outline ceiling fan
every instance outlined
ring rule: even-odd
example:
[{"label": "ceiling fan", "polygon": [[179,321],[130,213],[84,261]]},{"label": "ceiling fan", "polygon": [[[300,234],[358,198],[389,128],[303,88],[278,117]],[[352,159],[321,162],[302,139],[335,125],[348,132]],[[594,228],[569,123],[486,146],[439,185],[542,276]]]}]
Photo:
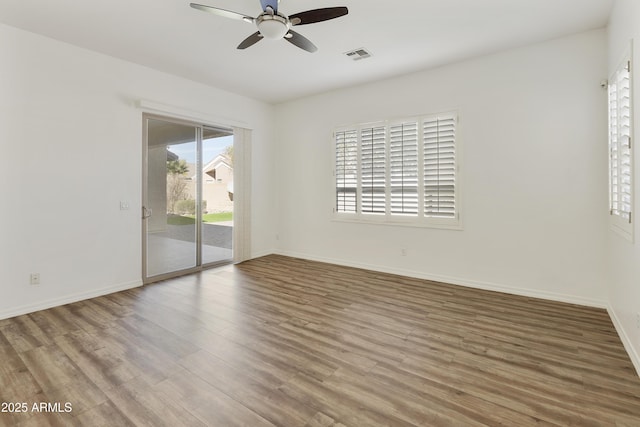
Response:
[{"label": "ceiling fan", "polygon": [[271,39],[278,39],[283,38],[294,45],[308,52],[314,52],[318,49],[309,39],[290,29],[291,27],[325,21],[340,17],[349,13],[347,7],[333,7],[310,10],[287,16],[278,11],[279,0],[260,0],[263,12],[255,18],[238,13],[210,6],[194,3],[189,3],[192,8],[229,18],[256,24],[258,31],[248,37],[238,45],[236,49],[246,49],[264,38]]}]

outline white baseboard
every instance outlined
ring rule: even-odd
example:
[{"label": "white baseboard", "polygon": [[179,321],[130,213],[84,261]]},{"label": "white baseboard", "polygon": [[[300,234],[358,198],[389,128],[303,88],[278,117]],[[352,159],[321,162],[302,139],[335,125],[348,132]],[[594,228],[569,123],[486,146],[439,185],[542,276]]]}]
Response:
[{"label": "white baseboard", "polygon": [[319,257],[307,254],[288,251],[275,251],[276,254],[345,266],[359,268],[427,280],[484,290],[500,292],[522,296],[542,299],[598,308],[606,309],[607,305],[606,301],[586,298],[580,296],[570,295],[523,288],[516,288],[499,284],[472,280],[463,278],[448,276],[430,274],[417,271],[402,269],[379,265],[347,261],[343,260],[323,257]]},{"label": "white baseboard", "polygon": [[0,311],[0,320],[22,315],[59,306],[76,302],[109,294],[142,286],[142,280],[138,280],[129,282],[89,291],[43,301],[14,308],[8,310]]},{"label": "white baseboard", "polygon": [[251,255],[250,259],[254,259],[262,257],[277,253],[276,251],[272,249],[273,250],[268,250],[255,252],[251,253]]},{"label": "white baseboard", "polygon": [[610,305],[607,307],[607,311],[622,342],[624,347],[628,354],[634,366],[637,375],[640,376],[640,358],[639,356],[621,323],[614,309]]}]

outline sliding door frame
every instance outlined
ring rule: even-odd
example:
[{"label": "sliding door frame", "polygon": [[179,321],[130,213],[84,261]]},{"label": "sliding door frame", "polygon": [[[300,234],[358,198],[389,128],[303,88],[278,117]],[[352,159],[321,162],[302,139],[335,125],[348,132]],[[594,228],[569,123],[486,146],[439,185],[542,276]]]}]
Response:
[{"label": "sliding door frame", "polygon": [[[249,216],[250,172],[250,141],[251,130],[225,125],[204,123],[200,120],[191,120],[150,113],[142,113],[143,126],[142,149],[142,235],[142,278],[144,284],[155,282],[187,274],[197,273],[205,269],[227,264],[241,262],[249,258],[250,248]],[[201,173],[197,173],[196,190],[197,194],[196,203],[196,266],[194,267],[147,277],[148,247],[148,221],[145,217],[145,207],[149,201],[148,186],[149,160],[148,155],[148,124],[150,119],[163,121],[179,125],[191,126],[196,129],[196,171],[201,171],[203,166],[202,149],[204,128],[216,128],[233,132],[234,162],[233,174],[234,178],[234,199],[232,241],[232,259],[218,261],[202,264],[202,206],[203,186]]]}]

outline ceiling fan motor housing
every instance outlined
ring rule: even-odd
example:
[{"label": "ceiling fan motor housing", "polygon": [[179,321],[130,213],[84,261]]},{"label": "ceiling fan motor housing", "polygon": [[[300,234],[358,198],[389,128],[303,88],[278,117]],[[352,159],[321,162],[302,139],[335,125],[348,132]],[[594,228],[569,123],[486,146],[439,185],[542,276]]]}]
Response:
[{"label": "ceiling fan motor housing", "polygon": [[264,38],[271,39],[279,39],[284,37],[290,29],[290,24],[289,20],[286,16],[276,13],[272,14],[268,13],[264,13],[257,17],[256,22],[258,29]]}]

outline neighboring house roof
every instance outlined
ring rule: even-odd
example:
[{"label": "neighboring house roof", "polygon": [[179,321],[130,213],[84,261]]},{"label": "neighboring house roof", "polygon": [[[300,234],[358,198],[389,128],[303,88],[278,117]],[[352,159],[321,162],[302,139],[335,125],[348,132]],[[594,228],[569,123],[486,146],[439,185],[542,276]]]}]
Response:
[{"label": "neighboring house roof", "polygon": [[[227,155],[223,154],[219,154],[203,167],[203,172],[211,176],[212,176],[211,172],[221,167],[225,167],[233,171],[233,167],[230,159]],[[195,178],[195,174],[194,176],[191,178]]]},{"label": "neighboring house roof", "polygon": [[[228,168],[229,170],[233,171],[232,161],[227,155],[223,154],[219,154],[213,159],[209,162],[203,167],[203,173],[204,173],[212,177],[215,177],[214,171],[222,167]],[[233,181],[227,182],[227,191],[231,194],[233,194]],[[193,174],[187,179],[192,180],[196,180],[198,174]],[[195,165],[191,168],[192,165],[190,163],[190,170],[191,170],[195,170]]]}]

